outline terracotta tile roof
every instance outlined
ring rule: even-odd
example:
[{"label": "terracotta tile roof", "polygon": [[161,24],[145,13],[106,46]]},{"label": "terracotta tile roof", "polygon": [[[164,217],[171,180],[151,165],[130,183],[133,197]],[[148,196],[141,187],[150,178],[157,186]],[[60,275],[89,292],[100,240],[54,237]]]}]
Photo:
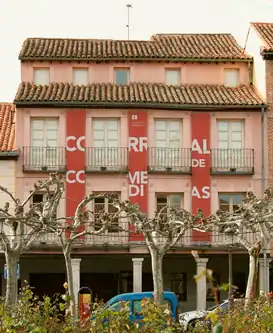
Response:
[{"label": "terracotta tile roof", "polygon": [[10,103],[0,103],[0,152],[10,152],[16,150],[15,147],[15,105]]},{"label": "terracotta tile roof", "polygon": [[197,106],[216,106],[251,107],[265,104],[253,86],[240,86],[236,88],[231,88],[220,85],[192,85],[172,86],[161,84],[133,83],[129,85],[101,84],[93,84],[85,86],[77,86],[67,83],[53,83],[48,86],[36,86],[31,83],[22,82],[19,87],[14,102],[17,105],[52,105],[61,107],[63,105],[70,106],[81,105],[86,107],[90,106],[127,107],[142,107],[147,108],[151,107],[162,108],[171,108],[184,109],[188,106],[192,107]]},{"label": "terracotta tile roof", "polygon": [[60,60],[93,61],[119,60],[124,59],[137,61],[138,60],[154,61],[157,60],[181,61],[199,59],[234,59],[240,60],[253,59],[249,55],[245,54],[243,50],[237,43],[234,37],[230,34],[159,34],[152,36],[150,41],[132,41],[93,39],[62,39],[58,38],[54,39],[46,38],[29,38],[24,41],[19,57],[22,60]]},{"label": "terracotta tile roof", "polygon": [[267,52],[273,52],[273,23],[269,23],[253,22],[255,23],[251,23],[251,24],[256,30],[265,43],[265,45],[262,49],[262,51]]}]

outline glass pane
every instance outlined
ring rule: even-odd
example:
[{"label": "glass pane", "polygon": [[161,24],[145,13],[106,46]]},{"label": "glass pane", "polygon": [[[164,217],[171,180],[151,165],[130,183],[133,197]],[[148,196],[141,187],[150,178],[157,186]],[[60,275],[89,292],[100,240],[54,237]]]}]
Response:
[{"label": "glass pane", "polygon": [[225,72],[225,80],[224,84],[227,86],[233,87],[237,87],[239,82],[239,70],[237,69],[226,69]]},{"label": "glass pane", "polygon": [[166,133],[167,132],[163,131],[159,130],[161,131],[156,131],[156,141],[165,141],[166,139]]},{"label": "glass pane", "polygon": [[242,129],[242,121],[232,121],[231,123],[230,121],[231,130],[234,131],[240,131],[241,133]]},{"label": "glass pane", "polygon": [[171,121],[167,124],[170,126],[168,126],[170,130],[172,130],[179,131],[180,127],[180,122],[176,121]]},{"label": "glass pane", "polygon": [[115,312],[119,312],[121,309],[121,303],[119,302],[118,302],[114,303],[114,304],[110,306],[110,310],[114,311]]},{"label": "glass pane", "polygon": [[226,194],[219,194],[219,199],[220,205],[225,204],[229,204],[230,200],[230,195]]},{"label": "glass pane", "polygon": [[38,139],[34,138],[36,139],[32,139],[32,146],[37,147],[42,147],[43,145],[43,139]]},{"label": "glass pane", "polygon": [[47,138],[48,139],[57,141],[57,131],[55,130],[47,130],[46,134]]},{"label": "glass pane", "polygon": [[161,196],[157,197],[157,204],[162,204],[167,205],[167,197],[166,197]]},{"label": "glass pane", "polygon": [[236,149],[242,149],[242,142],[240,141],[232,141],[231,143],[231,147],[229,148]]},{"label": "glass pane", "polygon": [[34,84],[39,85],[48,85],[49,83],[49,68],[35,68],[34,71]]},{"label": "glass pane", "polygon": [[46,146],[49,147],[57,147],[57,140],[52,140],[47,138],[46,141]]},{"label": "glass pane", "polygon": [[228,143],[228,141],[219,141],[218,144],[218,148],[221,149],[228,149],[229,148]]},{"label": "glass pane", "polygon": [[219,133],[221,130],[221,132],[224,131],[228,131],[228,122],[226,121],[218,121],[218,129]]},{"label": "glass pane", "polygon": [[[118,148],[118,141],[116,140],[110,140],[109,139],[107,147],[108,146],[109,148],[113,147],[114,148]],[[116,150],[115,155],[117,152]]]},{"label": "glass pane", "polygon": [[129,70],[125,69],[116,69],[115,72],[115,80],[116,84],[120,84],[124,85],[129,84]]},{"label": "glass pane", "polygon": [[166,129],[166,122],[164,121],[157,120],[155,123],[155,129],[157,130],[161,130],[165,131]]},{"label": "glass pane", "polygon": [[94,137],[93,136],[94,140],[95,141],[101,140],[104,141],[104,131],[99,130],[95,130],[93,133]]},{"label": "glass pane", "polygon": [[108,135],[108,140],[118,140],[118,132],[113,130],[109,131],[108,130],[107,137]]},{"label": "glass pane", "polygon": [[118,121],[116,120],[108,120],[107,123],[108,130],[118,130]]},{"label": "glass pane", "polygon": [[45,126],[47,130],[52,130],[50,129],[57,130],[58,128],[58,120],[53,119],[51,120],[46,120],[45,122]]},{"label": "glass pane", "polygon": [[244,194],[236,194],[232,195],[232,197],[233,205],[237,205],[242,203],[242,201],[244,198],[245,197]]},{"label": "glass pane", "polygon": [[100,120],[93,120],[93,128],[96,130],[104,130],[104,121]]},{"label": "glass pane", "polygon": [[88,70],[87,68],[83,68],[81,69],[73,69],[73,83],[77,85],[87,85],[89,81],[88,78]]},{"label": "glass pane", "polygon": [[169,140],[172,141],[170,140],[175,140],[179,141],[180,139],[179,132],[177,131],[169,131]]},{"label": "glass pane", "polygon": [[[169,147],[171,148],[178,149],[180,148],[180,142],[178,141],[171,140],[169,143]],[[179,151],[180,150],[176,151],[171,150],[170,153],[173,155],[177,155],[175,156],[179,155]]]},{"label": "glass pane", "polygon": [[181,73],[180,69],[175,69],[173,70],[166,70],[166,83],[170,85],[180,85],[181,83],[180,73]]},{"label": "glass pane", "polygon": [[43,120],[32,120],[31,122],[32,126],[32,130],[36,130],[40,129],[38,130],[43,130],[44,122]]},{"label": "glass pane", "polygon": [[218,140],[221,141],[228,141],[228,132],[220,131],[222,132],[218,132]]},{"label": "glass pane", "polygon": [[232,132],[231,135],[231,140],[234,141],[240,141],[241,143],[242,139],[242,133],[240,132]]},{"label": "glass pane", "polygon": [[43,140],[44,132],[43,130],[33,130],[32,133],[32,141],[37,140]]},{"label": "glass pane", "polygon": [[142,308],[141,303],[143,301],[134,301],[133,306],[133,312],[136,314],[140,314],[142,312]]},{"label": "glass pane", "polygon": [[173,206],[181,207],[181,195],[170,195],[169,197],[170,205],[175,205]]},{"label": "glass pane", "polygon": [[[100,148],[104,147],[104,140],[96,140],[93,142],[94,146],[94,147],[98,148],[102,147]],[[102,154],[102,152],[100,149],[98,152],[97,150],[97,154]]]}]

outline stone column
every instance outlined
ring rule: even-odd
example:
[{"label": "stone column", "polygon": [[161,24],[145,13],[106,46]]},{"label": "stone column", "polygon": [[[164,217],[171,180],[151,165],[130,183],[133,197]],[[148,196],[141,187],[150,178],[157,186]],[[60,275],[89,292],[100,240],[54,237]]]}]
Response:
[{"label": "stone column", "polygon": [[[270,263],[272,260],[271,258],[267,258],[266,263],[266,267],[264,267],[264,258],[259,258],[259,292],[264,292],[266,295],[269,291],[270,283],[269,278],[270,280],[270,273],[269,271]],[[266,273],[266,287],[264,284],[264,277]]]},{"label": "stone column", "polygon": [[81,259],[79,258],[74,258],[76,259],[71,259],[72,265],[73,278],[74,296],[74,300],[76,305],[77,311],[78,309],[78,294],[80,287],[80,265]]},{"label": "stone column", "polygon": [[132,258],[133,264],[133,292],[142,292],[142,265],[144,258]]},{"label": "stone column", "polygon": [[[197,285],[197,309],[206,309],[206,297],[207,291],[206,274],[205,274],[202,276],[196,281]],[[197,270],[197,276],[200,276],[206,269],[206,265],[208,261],[208,258],[198,258],[197,260],[196,258]]]}]

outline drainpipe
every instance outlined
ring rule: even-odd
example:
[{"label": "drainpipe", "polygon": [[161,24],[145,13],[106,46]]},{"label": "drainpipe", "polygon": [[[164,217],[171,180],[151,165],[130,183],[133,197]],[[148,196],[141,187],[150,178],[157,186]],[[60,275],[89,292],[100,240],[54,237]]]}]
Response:
[{"label": "drainpipe", "polygon": [[[266,108],[262,107],[261,118],[261,151],[262,167],[261,165],[262,171],[261,169],[262,177],[262,195],[264,194],[265,188],[265,151],[264,147],[265,139],[264,141],[265,129],[265,109]],[[266,270],[267,262],[267,255],[266,244],[263,249],[263,253],[264,265],[263,271],[264,277],[263,275],[264,281],[264,293],[267,293],[267,274]]]}]

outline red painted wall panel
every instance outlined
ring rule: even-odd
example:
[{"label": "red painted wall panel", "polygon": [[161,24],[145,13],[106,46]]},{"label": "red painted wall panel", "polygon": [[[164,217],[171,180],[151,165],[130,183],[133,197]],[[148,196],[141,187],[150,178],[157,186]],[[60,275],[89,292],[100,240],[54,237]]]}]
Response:
[{"label": "red painted wall panel", "polygon": [[[211,183],[210,168],[210,113],[205,113],[193,112],[191,121],[192,123],[192,213],[196,213],[198,208],[202,209],[205,216],[211,215],[210,214],[211,199],[210,190]],[[210,233],[201,233],[197,231],[193,231],[192,238],[193,242],[210,242]]]},{"label": "red painted wall panel", "polygon": [[66,113],[66,164],[67,168],[66,177],[66,216],[73,216],[78,205],[85,195],[85,138],[86,118],[86,114],[85,110],[68,110]]},{"label": "red painted wall panel", "polygon": [[[129,111],[128,114],[129,143],[129,153],[128,166],[129,172],[128,176],[129,184],[129,199],[132,203],[140,205],[140,210],[145,213],[148,213],[148,175],[147,168],[148,164],[147,141],[148,116],[147,112],[141,111]],[[132,233],[129,239],[133,241],[143,240],[143,236]]]}]

